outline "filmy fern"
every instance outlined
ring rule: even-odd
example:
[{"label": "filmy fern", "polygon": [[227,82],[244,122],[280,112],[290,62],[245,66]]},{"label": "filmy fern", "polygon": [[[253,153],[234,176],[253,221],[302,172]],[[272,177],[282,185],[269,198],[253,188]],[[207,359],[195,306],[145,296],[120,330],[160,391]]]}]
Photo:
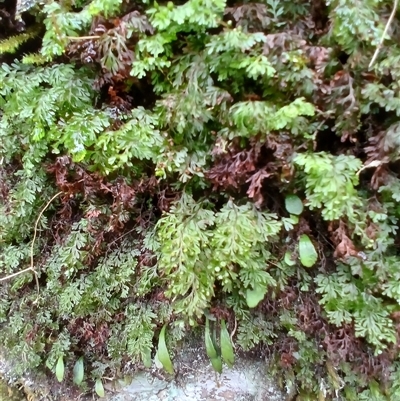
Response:
[{"label": "filmy fern", "polygon": [[[399,398],[396,382],[399,373],[397,319],[400,308],[398,233],[400,186],[397,169],[399,157],[399,20],[393,17],[388,35],[382,37],[392,3],[373,0],[359,4],[353,1],[301,2],[271,0],[234,4],[225,1],[194,0],[158,3],[112,0],[40,1],[19,2],[15,11],[2,1],[0,11],[5,28],[0,32],[0,291],[0,343],[17,362],[17,372],[45,365],[61,380],[73,380],[67,373],[83,363],[87,380],[93,380],[96,392],[103,394],[102,377],[118,375],[129,358],[132,367],[151,366],[157,341],[168,361],[186,335],[214,318],[214,328],[223,321],[237,347],[248,350],[263,346],[272,359],[280,358],[274,367],[293,398],[296,390],[298,399],[381,399],[387,394]],[[369,62],[378,45],[379,54],[372,69]],[[42,208],[55,193],[59,195],[42,214]],[[218,351],[214,368],[222,369]]]}]

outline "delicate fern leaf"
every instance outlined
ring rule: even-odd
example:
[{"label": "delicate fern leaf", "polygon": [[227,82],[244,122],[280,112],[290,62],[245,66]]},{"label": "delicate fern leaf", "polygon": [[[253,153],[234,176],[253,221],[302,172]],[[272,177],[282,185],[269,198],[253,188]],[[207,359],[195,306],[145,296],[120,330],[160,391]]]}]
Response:
[{"label": "delicate fern leaf", "polygon": [[166,371],[171,374],[175,373],[174,372],[173,366],[170,357],[166,344],[165,338],[165,334],[167,325],[164,325],[160,333],[158,347],[158,358],[161,363]]},{"label": "delicate fern leaf", "polygon": [[98,396],[102,398],[103,397],[105,396],[105,393],[102,381],[101,379],[97,379],[95,383],[95,391]]},{"label": "delicate fern leaf", "polygon": [[318,255],[316,250],[313,244],[308,235],[304,234],[300,236],[299,245],[299,253],[300,261],[304,267],[312,267],[316,262],[318,258]]},{"label": "delicate fern leaf", "polygon": [[15,53],[21,45],[29,40],[35,36],[33,32],[26,32],[15,36],[10,37],[4,40],[0,41],[0,54],[9,53]]},{"label": "delicate fern leaf", "polygon": [[83,357],[80,357],[76,362],[73,369],[73,381],[76,385],[80,385],[82,383],[84,376],[84,366]]},{"label": "delicate fern leaf", "polygon": [[216,356],[218,357],[212,358],[210,360],[214,370],[218,373],[222,374],[222,360],[220,356]]},{"label": "delicate fern leaf", "polygon": [[221,319],[220,345],[221,343],[221,353],[222,357],[226,363],[230,368],[232,368],[234,363],[234,352],[232,344],[231,339],[228,332],[225,321]]},{"label": "delicate fern leaf", "polygon": [[55,373],[56,373],[57,380],[60,382],[62,382],[64,378],[65,369],[64,364],[63,356],[60,356],[57,361]]},{"label": "delicate fern leaf", "polygon": [[147,368],[151,368],[152,364],[151,354],[151,350],[149,349],[146,350],[146,351],[142,353],[142,357],[143,365]]},{"label": "delicate fern leaf", "polygon": [[292,259],[292,253],[290,252],[286,252],[284,256],[284,261],[288,266],[292,266],[296,265],[296,261]]},{"label": "delicate fern leaf", "polygon": [[23,55],[22,62],[24,64],[28,64],[40,65],[44,64],[49,61],[49,59],[39,53],[31,53],[33,54],[28,54],[24,56]]},{"label": "delicate fern leaf", "polygon": [[246,300],[247,304],[250,308],[254,308],[255,307],[262,301],[267,291],[267,287],[265,286],[257,286],[253,289],[247,289],[246,294]]},{"label": "delicate fern leaf", "polygon": [[218,354],[213,341],[210,330],[210,325],[209,320],[210,319],[206,318],[205,335],[205,343],[207,356],[211,359],[214,359],[218,357]]},{"label": "delicate fern leaf", "polygon": [[296,215],[300,215],[303,211],[303,204],[300,198],[296,195],[287,195],[285,199],[285,206],[287,211],[291,214]]}]

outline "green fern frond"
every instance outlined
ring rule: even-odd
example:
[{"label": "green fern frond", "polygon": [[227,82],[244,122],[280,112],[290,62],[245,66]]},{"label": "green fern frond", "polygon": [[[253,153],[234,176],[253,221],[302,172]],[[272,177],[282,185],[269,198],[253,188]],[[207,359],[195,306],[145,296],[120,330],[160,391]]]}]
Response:
[{"label": "green fern frond", "polygon": [[19,47],[24,43],[35,36],[36,35],[32,32],[27,32],[14,36],[13,36],[2,41],[0,41],[0,54],[8,53],[12,54],[16,52]]},{"label": "green fern frond", "polygon": [[32,65],[30,64],[40,65],[44,64],[48,61],[49,61],[47,57],[44,56],[39,53],[33,53],[25,55],[22,59],[22,63]]}]

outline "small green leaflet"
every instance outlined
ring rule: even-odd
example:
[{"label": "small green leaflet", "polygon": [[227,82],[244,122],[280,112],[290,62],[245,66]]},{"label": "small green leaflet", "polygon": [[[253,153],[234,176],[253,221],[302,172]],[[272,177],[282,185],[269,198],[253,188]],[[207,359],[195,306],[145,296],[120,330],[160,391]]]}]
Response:
[{"label": "small green leaflet", "polygon": [[152,364],[151,354],[151,350],[150,349],[146,349],[143,353],[142,351],[142,359],[143,363],[146,368],[151,368]]},{"label": "small green leaflet", "polygon": [[159,337],[158,350],[157,352],[159,361],[160,361],[164,368],[168,373],[173,374],[174,372],[173,366],[170,358],[166,344],[165,337],[166,325],[164,325],[160,333]]},{"label": "small green leaflet", "polygon": [[83,357],[80,357],[76,362],[73,369],[73,381],[76,385],[80,385],[82,383],[84,375],[84,368]]},{"label": "small green leaflet", "polygon": [[222,360],[220,356],[215,357],[217,358],[211,358],[211,363],[213,367],[213,368],[216,372],[221,374],[222,372]]},{"label": "small green leaflet", "polygon": [[221,351],[222,357],[226,363],[230,368],[232,368],[234,363],[234,352],[230,336],[226,327],[226,324],[224,320],[221,320],[221,330],[220,337],[221,347]]},{"label": "small green leaflet", "polygon": [[287,211],[291,214],[296,215],[300,215],[303,211],[303,204],[300,198],[296,195],[287,195],[285,199],[285,206]]},{"label": "small green leaflet", "polygon": [[58,359],[56,366],[56,372],[55,370],[56,376],[58,381],[61,382],[63,381],[65,369],[64,370],[64,365],[63,356],[60,356]]},{"label": "small green leaflet", "polygon": [[207,356],[211,359],[216,358],[218,357],[217,350],[216,350],[211,336],[210,329],[209,319],[206,317],[205,337],[205,343]]},{"label": "small green leaflet", "polygon": [[54,364],[52,364],[50,359],[49,358],[47,359],[46,360],[45,364],[48,369],[52,370],[54,366]]},{"label": "small green leaflet", "polygon": [[154,357],[154,363],[157,369],[163,369],[163,365],[162,364],[159,360],[158,353],[158,351],[157,351]]},{"label": "small green leaflet", "polygon": [[308,235],[304,234],[300,236],[299,245],[299,255],[301,264],[306,267],[312,267],[316,262],[318,258],[318,255],[316,250],[312,242],[308,236]]},{"label": "small green leaflet", "polygon": [[210,359],[212,365],[215,371],[219,373],[222,373],[222,360],[215,347],[213,339],[210,332],[210,327],[209,320],[206,316],[205,340],[206,350],[207,355]]},{"label": "small green leaflet", "polygon": [[247,289],[246,294],[246,299],[247,305],[251,308],[255,308],[264,297],[266,293],[267,289],[266,286],[262,287],[263,286],[257,286],[256,288],[252,289]]},{"label": "small green leaflet", "polygon": [[95,390],[96,394],[100,397],[104,397],[105,393],[103,385],[101,379],[97,379],[95,383]]},{"label": "small green leaflet", "polygon": [[286,252],[284,257],[284,261],[288,266],[292,266],[296,265],[296,261],[292,259],[292,253],[290,252]]}]

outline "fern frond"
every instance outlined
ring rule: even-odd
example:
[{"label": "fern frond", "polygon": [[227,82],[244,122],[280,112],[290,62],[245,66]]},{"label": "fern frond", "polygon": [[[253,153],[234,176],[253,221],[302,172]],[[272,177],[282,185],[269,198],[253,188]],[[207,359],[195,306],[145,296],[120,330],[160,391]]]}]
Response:
[{"label": "fern frond", "polygon": [[47,57],[44,56],[39,53],[33,53],[25,55],[22,59],[22,63],[32,65],[30,64],[40,65],[44,64],[48,61],[49,61]]},{"label": "fern frond", "polygon": [[16,52],[19,47],[24,43],[35,36],[34,32],[25,32],[18,35],[10,37],[2,41],[0,41],[0,54],[8,53],[12,54]]}]

